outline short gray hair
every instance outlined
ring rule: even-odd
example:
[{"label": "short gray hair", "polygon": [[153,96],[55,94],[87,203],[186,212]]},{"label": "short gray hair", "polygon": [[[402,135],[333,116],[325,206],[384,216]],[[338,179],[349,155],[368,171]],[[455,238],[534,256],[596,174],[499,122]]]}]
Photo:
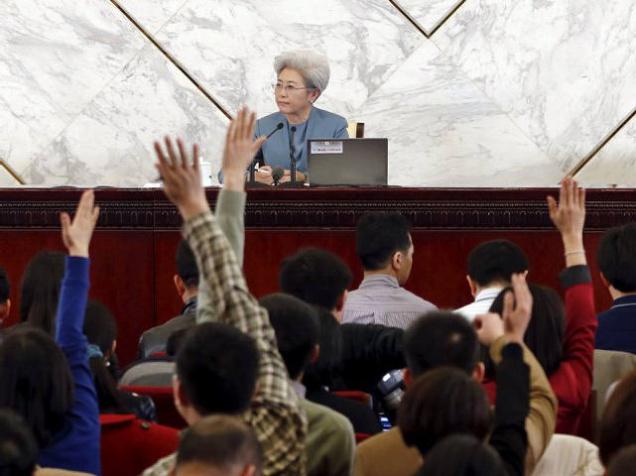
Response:
[{"label": "short gray hair", "polygon": [[293,69],[298,71],[304,79],[307,87],[319,89],[321,92],[325,90],[328,84],[330,76],[330,69],[328,60],[326,56],[311,50],[293,50],[282,53],[275,58],[274,63],[274,69],[277,75],[285,68]]}]

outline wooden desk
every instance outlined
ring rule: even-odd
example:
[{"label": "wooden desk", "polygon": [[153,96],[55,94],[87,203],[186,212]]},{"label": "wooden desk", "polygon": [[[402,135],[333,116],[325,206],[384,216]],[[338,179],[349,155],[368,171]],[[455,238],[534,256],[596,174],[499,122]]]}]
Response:
[{"label": "wooden desk", "polygon": [[[354,289],[363,276],[355,254],[355,223],[362,213],[376,210],[399,211],[407,216],[413,225],[412,233],[416,251],[413,272],[406,287],[443,307],[453,308],[471,301],[465,278],[465,262],[468,251],[481,241],[497,238],[509,238],[524,248],[531,261],[530,277],[532,281],[558,287],[557,275],[563,265],[562,250],[559,237],[549,221],[544,196],[557,191],[541,189],[483,189],[318,188],[277,190],[261,189],[250,191],[246,213],[246,235],[245,272],[251,289],[258,296],[277,290],[277,270],[282,259],[304,246],[319,246],[335,252],[349,264],[354,272]],[[114,312],[119,324],[119,354],[124,364],[134,359],[137,340],[142,331],[179,313],[180,304],[171,279],[175,272],[174,255],[179,236],[180,217],[160,190],[116,189],[98,189],[96,197],[102,211],[92,247],[91,296],[101,300]],[[63,249],[59,233],[59,211],[73,211],[80,192],[74,189],[0,189],[0,265],[7,269],[12,285],[12,323],[18,320],[20,279],[24,268],[32,255],[40,249]],[[610,299],[598,278],[594,255],[602,231],[612,226],[636,220],[636,191],[593,190],[588,193],[588,215],[585,240],[594,277],[598,310],[608,307]],[[209,200],[214,201],[218,189],[208,189]]]}]

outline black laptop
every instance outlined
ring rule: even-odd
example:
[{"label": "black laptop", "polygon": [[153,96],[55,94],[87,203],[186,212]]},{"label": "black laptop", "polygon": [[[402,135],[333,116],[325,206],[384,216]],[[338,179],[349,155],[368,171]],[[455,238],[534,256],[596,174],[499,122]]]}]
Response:
[{"label": "black laptop", "polygon": [[368,186],[387,185],[388,175],[388,140],[380,138],[365,138],[361,139],[308,139],[308,168],[309,182],[311,186],[340,185],[359,185]]}]

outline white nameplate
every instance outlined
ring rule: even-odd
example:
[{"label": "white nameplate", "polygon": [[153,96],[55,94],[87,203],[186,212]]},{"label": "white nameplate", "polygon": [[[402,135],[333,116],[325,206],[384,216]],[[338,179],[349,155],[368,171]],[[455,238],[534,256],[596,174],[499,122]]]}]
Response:
[{"label": "white nameplate", "polygon": [[311,141],[311,154],[343,154],[343,141]]}]

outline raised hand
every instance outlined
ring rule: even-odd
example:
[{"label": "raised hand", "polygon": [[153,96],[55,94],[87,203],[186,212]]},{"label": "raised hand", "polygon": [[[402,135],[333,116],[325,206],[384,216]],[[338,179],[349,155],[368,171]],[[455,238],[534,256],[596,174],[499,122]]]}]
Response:
[{"label": "raised hand", "polygon": [[488,347],[500,337],[504,335],[504,324],[500,315],[496,313],[489,313],[481,315],[477,315],[473,322],[480,343]]},{"label": "raised hand", "polygon": [[256,118],[255,113],[244,107],[239,110],[236,118],[230,124],[227,131],[222,163],[222,169],[224,177],[224,187],[227,189],[243,189],[245,180],[245,172],[252,163],[255,155],[266,139],[265,135],[254,140],[253,138]]},{"label": "raised hand", "polygon": [[199,163],[199,154],[198,145],[194,144],[192,150],[192,159],[189,158],[182,140],[177,138],[178,155],[169,137],[165,137],[165,154],[160,142],[153,143],[157,155],[158,161],[155,165],[162,178],[164,191],[173,204],[177,206],[182,217],[186,220],[209,209],[201,179],[201,173]]},{"label": "raised hand", "polygon": [[68,251],[70,256],[88,257],[91,238],[99,216],[99,207],[94,206],[94,192],[86,189],[83,193],[77,206],[75,214],[72,221],[68,213],[64,212],[60,213],[60,219],[62,230],[62,236],[63,242]]},{"label": "raised hand", "polygon": [[504,295],[503,312],[503,316],[504,332],[510,342],[522,343],[527,328],[531,318],[532,311],[533,299],[524,274],[513,274],[511,279],[513,291],[509,291]]},{"label": "raised hand", "polygon": [[583,231],[586,213],[585,206],[585,190],[577,185],[576,181],[570,178],[567,178],[562,181],[560,191],[558,204],[552,196],[547,197],[548,206],[550,218],[561,234],[565,250],[566,265],[571,266],[579,264],[586,264],[586,261],[583,242]]}]

